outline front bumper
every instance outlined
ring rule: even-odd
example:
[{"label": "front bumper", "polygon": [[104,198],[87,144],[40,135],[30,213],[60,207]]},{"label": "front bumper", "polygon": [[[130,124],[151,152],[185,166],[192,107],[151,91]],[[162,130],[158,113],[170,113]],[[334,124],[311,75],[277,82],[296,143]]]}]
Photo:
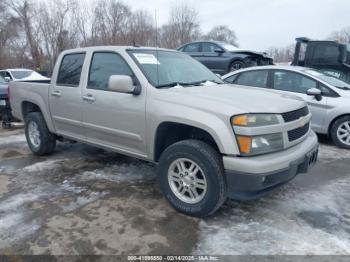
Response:
[{"label": "front bumper", "polygon": [[233,199],[246,200],[259,197],[284,184],[300,173],[305,173],[316,163],[318,152],[318,144],[317,137],[313,131],[311,131],[305,140],[297,145],[284,151],[255,157],[224,157],[223,159],[225,170],[229,197]]}]

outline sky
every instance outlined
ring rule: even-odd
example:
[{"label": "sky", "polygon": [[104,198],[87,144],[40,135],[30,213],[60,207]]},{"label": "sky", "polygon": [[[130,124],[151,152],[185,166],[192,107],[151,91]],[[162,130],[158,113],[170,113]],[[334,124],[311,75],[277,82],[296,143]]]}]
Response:
[{"label": "sky", "polygon": [[[283,47],[289,44],[293,44],[296,37],[303,36],[318,39],[324,39],[332,32],[350,26],[349,12],[350,10],[350,0],[188,0],[185,2],[194,7],[198,12],[202,31],[206,32],[216,25],[226,25],[235,31],[241,48],[259,51],[263,51],[272,46],[279,47]],[[133,10],[140,9],[144,9],[150,11],[153,15],[157,8],[157,13],[158,27],[166,23],[169,16],[170,7],[180,1],[170,0],[125,0],[124,3],[128,4]]]}]

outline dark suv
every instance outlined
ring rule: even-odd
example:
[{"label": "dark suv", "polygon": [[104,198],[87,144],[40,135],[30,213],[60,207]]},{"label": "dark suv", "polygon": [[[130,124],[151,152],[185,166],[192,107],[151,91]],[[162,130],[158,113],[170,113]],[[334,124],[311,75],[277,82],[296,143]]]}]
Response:
[{"label": "dark suv", "polygon": [[221,74],[225,74],[229,72],[248,67],[252,66],[263,65],[270,65],[274,63],[271,57],[267,57],[265,53],[261,53],[248,50],[243,50],[236,47],[230,44],[225,43],[221,42],[211,41],[202,41],[200,42],[194,42],[186,44],[178,48],[177,50],[184,52],[188,54],[194,58],[202,63],[215,73]]}]

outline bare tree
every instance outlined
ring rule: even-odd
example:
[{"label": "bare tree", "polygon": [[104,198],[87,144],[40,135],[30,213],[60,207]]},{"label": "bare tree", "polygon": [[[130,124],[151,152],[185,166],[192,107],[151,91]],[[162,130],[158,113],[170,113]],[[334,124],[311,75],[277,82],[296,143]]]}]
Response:
[{"label": "bare tree", "polygon": [[338,31],[335,31],[329,35],[328,39],[335,40],[336,40],[343,43],[350,43],[350,26],[345,28],[344,28]]},{"label": "bare tree", "polygon": [[33,62],[35,68],[40,67],[41,63],[41,54],[39,46],[39,37],[38,26],[34,24],[34,10],[35,8],[33,3],[29,0],[8,0],[8,8],[16,15],[17,19],[21,22],[27,41],[30,52]]},{"label": "bare tree", "polygon": [[227,26],[223,25],[219,25],[212,28],[204,37],[204,39],[208,40],[212,40],[226,42],[238,47],[237,37],[234,31]]},{"label": "bare tree", "polygon": [[92,32],[94,38],[94,42],[98,44],[120,44],[118,45],[126,44],[127,40],[127,33],[129,29],[130,25],[131,10],[129,6],[126,5],[119,1],[111,0],[98,0],[97,6],[94,11],[93,25]]},{"label": "bare tree", "polygon": [[49,69],[52,69],[55,61],[59,54],[61,52],[66,49],[73,48],[77,46],[77,29],[72,21],[73,16],[72,13],[76,7],[75,3],[68,0],[57,0],[54,2],[43,3],[39,9],[37,17],[40,30],[40,33],[42,37],[41,45],[45,51],[46,59],[47,57]]},{"label": "bare tree", "polygon": [[155,45],[155,31],[154,20],[152,16],[146,11],[142,10],[138,10],[133,13],[131,18],[130,21],[130,26],[128,34],[128,39],[127,44],[134,44],[146,46]]},{"label": "bare tree", "polygon": [[19,21],[20,20],[16,19],[10,12],[9,13],[6,7],[5,2],[0,2],[0,68],[5,66],[6,65],[10,62],[9,55],[10,57],[9,51],[12,51],[10,50],[9,45],[13,39],[15,39],[18,35],[17,31],[19,26],[20,26]]},{"label": "bare tree", "polygon": [[184,2],[175,5],[171,8],[169,22],[161,28],[161,41],[162,45],[168,48],[175,48],[185,43],[190,42],[199,38],[200,34],[200,29],[197,11],[195,9]]},{"label": "bare tree", "polygon": [[272,47],[267,50],[266,53],[273,58],[275,62],[282,63],[290,62],[293,60],[295,44],[291,44],[285,47]]}]

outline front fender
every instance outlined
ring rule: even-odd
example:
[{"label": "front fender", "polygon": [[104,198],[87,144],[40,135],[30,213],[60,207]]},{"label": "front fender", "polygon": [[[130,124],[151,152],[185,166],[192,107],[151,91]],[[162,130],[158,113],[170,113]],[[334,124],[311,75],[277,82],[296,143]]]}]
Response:
[{"label": "front fender", "polygon": [[157,133],[157,128],[164,122],[170,122],[192,126],[203,130],[209,133],[216,143],[221,153],[225,155],[235,155],[239,154],[239,151],[233,131],[231,126],[229,117],[220,115],[216,115],[209,112],[189,107],[184,107],[183,105],[171,104],[171,110],[164,111],[164,107],[161,106],[161,102],[157,105],[154,105],[149,112],[146,126],[147,128],[147,141],[149,141],[148,146],[149,155],[153,156],[155,151],[154,147]]}]

